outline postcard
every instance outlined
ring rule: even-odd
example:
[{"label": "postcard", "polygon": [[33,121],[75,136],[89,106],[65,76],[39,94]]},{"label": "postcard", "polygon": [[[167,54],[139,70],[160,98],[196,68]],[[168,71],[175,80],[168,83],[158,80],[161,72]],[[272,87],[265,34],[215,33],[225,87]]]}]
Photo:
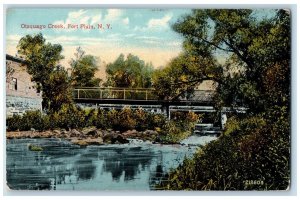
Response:
[{"label": "postcard", "polygon": [[87,8],[8,7],[6,11],[6,163],[6,185],[10,190],[141,191],[160,190],[171,191],[216,191],[289,190],[291,182],[291,112],[291,9],[244,9],[130,8],[110,9],[96,6]]}]

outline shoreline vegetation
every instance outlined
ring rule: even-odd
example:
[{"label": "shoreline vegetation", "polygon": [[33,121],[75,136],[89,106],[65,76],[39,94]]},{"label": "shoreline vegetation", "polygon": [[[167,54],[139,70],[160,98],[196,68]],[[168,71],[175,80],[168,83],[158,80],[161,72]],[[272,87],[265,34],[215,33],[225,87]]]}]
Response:
[{"label": "shoreline vegetation", "polygon": [[39,111],[28,111],[22,116],[15,115],[7,119],[7,131],[6,135],[7,139],[18,138],[65,138],[75,144],[82,146],[108,144],[119,144],[128,143],[130,139],[138,139],[155,143],[168,144],[177,144],[192,134],[194,126],[199,121],[201,116],[192,112],[182,113],[173,113],[174,119],[168,120],[164,115],[147,112],[142,109],[133,110],[129,107],[125,107],[121,110],[83,109],[77,106],[71,105],[57,112],[49,114],[43,114]]}]

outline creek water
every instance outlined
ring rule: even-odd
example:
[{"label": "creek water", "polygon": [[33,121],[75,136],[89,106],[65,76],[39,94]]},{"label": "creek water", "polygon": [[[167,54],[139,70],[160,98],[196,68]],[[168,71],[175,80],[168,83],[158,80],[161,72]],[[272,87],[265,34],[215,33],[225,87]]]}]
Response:
[{"label": "creek water", "polygon": [[[185,157],[190,157],[200,148],[196,145],[202,145],[216,138],[207,136],[192,136],[178,145],[169,145],[153,144],[149,142],[144,142],[136,140],[131,140],[129,144],[120,144],[95,146],[91,145],[83,148],[77,145],[73,145],[69,141],[57,139],[10,139],[6,140],[6,173],[7,184],[10,189],[17,190],[100,190],[156,190],[155,185],[164,180],[164,175],[172,169],[178,167],[183,161]],[[30,144],[41,146],[44,151],[30,151],[28,147]]]}]

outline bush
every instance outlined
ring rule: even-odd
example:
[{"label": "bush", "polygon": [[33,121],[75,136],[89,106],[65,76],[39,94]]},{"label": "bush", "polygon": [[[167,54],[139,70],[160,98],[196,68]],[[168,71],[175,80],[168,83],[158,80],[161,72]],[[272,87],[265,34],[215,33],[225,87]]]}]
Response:
[{"label": "bush", "polygon": [[134,129],[136,126],[136,120],[133,112],[130,107],[125,106],[119,113],[119,130],[124,131]]},{"label": "bush", "polygon": [[97,128],[101,128],[104,129],[108,127],[108,122],[106,114],[104,110],[100,108],[97,110],[96,117],[96,118],[93,125],[97,127]]},{"label": "bush", "polygon": [[146,128],[150,129],[154,129],[158,127],[162,128],[165,124],[167,122],[167,118],[163,115],[162,114],[158,114],[148,113],[147,121],[148,127]]},{"label": "bush", "polygon": [[107,125],[109,125],[106,127],[111,128],[117,130],[119,129],[119,114],[117,110],[113,109],[107,112],[107,123],[108,121]]},{"label": "bush", "polygon": [[192,112],[185,113],[181,112],[177,112],[173,113],[173,120],[171,120],[166,123],[162,126],[162,129],[160,134],[160,138],[161,142],[166,143],[178,143],[192,134],[196,123],[200,121],[201,115],[198,115]]},{"label": "bush", "polygon": [[86,115],[84,110],[83,110],[79,107],[72,104],[68,105],[63,105],[61,109],[57,112],[50,114],[50,118],[54,119],[53,120],[52,127],[50,128],[63,128],[69,130],[67,129],[76,128],[82,128],[86,126],[87,124],[85,116]]},{"label": "bush", "polygon": [[276,117],[277,120],[265,118],[259,115],[239,120],[235,118],[230,119],[226,125],[226,131],[219,139],[208,144],[194,155],[193,159],[188,159],[178,168],[169,173],[167,181],[158,186],[160,188],[175,190],[182,190],[186,189],[191,190],[285,190],[288,188],[290,179],[290,166],[289,162],[290,156],[289,149],[290,145],[289,136],[289,118],[285,117]]},{"label": "bush", "polygon": [[135,121],[136,119],[136,130],[141,131],[141,130],[145,130],[149,128],[149,121],[147,121],[149,118],[149,114],[146,112],[141,108],[140,108],[136,110],[135,109],[134,115]]},{"label": "bush", "polygon": [[32,129],[32,128],[36,130],[45,130],[44,123],[44,117],[40,111],[26,111],[24,115],[23,116],[15,115],[12,117],[7,119],[7,126],[9,131],[16,131],[14,130],[26,131]]},{"label": "bush", "polygon": [[142,109],[133,110],[129,107],[124,107],[121,111],[114,110],[106,111],[102,109],[94,109],[84,110],[72,104],[68,105],[64,104],[61,109],[62,110],[45,115],[38,111],[31,111],[27,112],[22,116],[18,116],[16,115],[7,119],[7,130],[12,131],[16,130],[25,131],[29,130],[33,128],[40,131],[52,129],[62,128],[67,130],[75,128],[80,129],[91,126],[95,126],[102,129],[111,129],[121,131],[125,131],[133,129],[137,129],[138,131],[155,130],[159,133],[160,140],[165,143],[177,143],[184,139],[190,135],[195,124],[199,120],[199,116],[191,112],[187,113],[176,113],[177,117],[176,119],[168,121],[164,115],[146,112]]},{"label": "bush", "polygon": [[14,115],[11,117],[7,118],[6,122],[7,130],[10,131],[15,131],[20,129],[22,122],[21,123],[22,117],[19,115]]},{"label": "bush", "polygon": [[162,128],[162,130],[160,134],[160,141],[164,143],[170,143],[172,144],[180,142],[182,140],[190,135],[190,133],[191,132],[182,130],[180,126],[174,121],[168,121]]}]

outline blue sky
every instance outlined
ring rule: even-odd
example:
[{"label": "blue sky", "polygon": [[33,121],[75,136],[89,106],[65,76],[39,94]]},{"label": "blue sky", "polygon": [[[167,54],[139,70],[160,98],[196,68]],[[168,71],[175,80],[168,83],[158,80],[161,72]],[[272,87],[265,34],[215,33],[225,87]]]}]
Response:
[{"label": "blue sky", "polygon": [[[152,62],[155,67],[163,66],[172,58],[176,56],[180,53],[183,39],[169,27],[181,16],[192,12],[188,9],[83,9],[35,8],[17,9],[7,9],[6,22],[6,49],[8,54],[16,55],[16,46],[20,38],[28,34],[33,34],[42,32],[48,42],[61,44],[64,50],[62,54],[66,57],[61,63],[67,67],[69,61],[74,55],[76,47],[80,46],[89,54],[99,57],[99,60],[106,63],[111,62],[121,53],[127,54],[131,52],[147,62]],[[88,24],[96,26],[103,23],[103,27],[110,23],[111,29],[102,30],[96,29],[89,30],[77,29],[67,29],[68,24]],[[32,25],[39,25],[58,24],[63,24],[66,29],[31,29],[21,28],[21,24]]]}]

